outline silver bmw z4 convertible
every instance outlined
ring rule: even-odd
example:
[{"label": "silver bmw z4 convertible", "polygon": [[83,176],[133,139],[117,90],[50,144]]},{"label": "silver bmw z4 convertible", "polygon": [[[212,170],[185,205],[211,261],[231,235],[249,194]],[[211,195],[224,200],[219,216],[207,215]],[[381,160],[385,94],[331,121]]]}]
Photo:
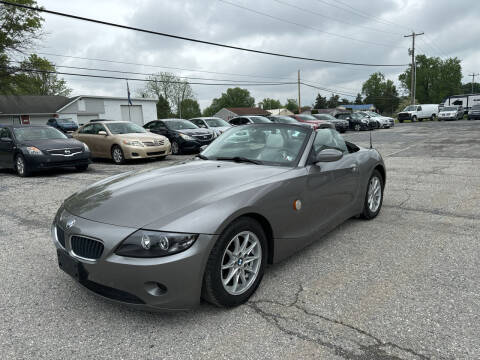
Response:
[{"label": "silver bmw z4 convertible", "polygon": [[108,299],[144,308],[168,310],[188,309],[198,304],[201,298],[217,306],[232,307],[246,302],[259,286],[267,264],[277,262],[301,249],[349,218],[359,215],[368,220],[376,217],[381,208],[386,177],[385,165],[380,154],[374,149],[362,148],[344,140],[334,129],[313,129],[295,124],[263,123],[231,128],[220,136],[192,161],[170,167],[121,174],[96,183],[66,199],[55,216],[52,231],[60,268],[89,290]]}]

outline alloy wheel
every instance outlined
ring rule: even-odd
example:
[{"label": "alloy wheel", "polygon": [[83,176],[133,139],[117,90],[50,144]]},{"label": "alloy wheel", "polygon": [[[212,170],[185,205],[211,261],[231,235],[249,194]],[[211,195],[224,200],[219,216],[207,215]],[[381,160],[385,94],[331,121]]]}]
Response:
[{"label": "alloy wheel", "polygon": [[122,151],[119,147],[115,147],[112,151],[112,156],[115,163],[119,164],[123,162],[123,155]]},{"label": "alloy wheel", "polygon": [[368,191],[368,205],[369,209],[373,214],[377,211],[379,207],[381,202],[382,192],[380,179],[375,176],[370,179]]},{"label": "alloy wheel", "polygon": [[262,249],[261,244],[256,234],[250,231],[243,231],[233,237],[228,244],[222,257],[221,268],[221,280],[224,288],[230,295],[240,295],[247,291],[254,283],[259,273],[262,260]]},{"label": "alloy wheel", "polygon": [[18,156],[16,160],[16,167],[18,174],[22,176],[25,172],[25,163],[22,157],[20,156]]},{"label": "alloy wheel", "polygon": [[355,131],[360,131],[361,127],[359,124],[356,124],[354,127]]},{"label": "alloy wheel", "polygon": [[171,143],[171,145],[172,153],[176,155],[179,154],[179,146],[177,142],[175,141]]}]

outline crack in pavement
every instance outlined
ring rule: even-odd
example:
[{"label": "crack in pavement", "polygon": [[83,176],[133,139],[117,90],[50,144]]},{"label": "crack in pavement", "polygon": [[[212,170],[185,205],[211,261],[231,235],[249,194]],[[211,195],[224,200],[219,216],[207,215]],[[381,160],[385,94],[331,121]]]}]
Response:
[{"label": "crack in pavement", "polygon": [[446,211],[435,209],[416,208],[404,207],[400,205],[391,205],[383,204],[383,207],[392,208],[396,208],[402,210],[417,212],[442,216],[446,216],[471,220],[479,220],[479,216],[471,215],[467,215],[457,214]]},{"label": "crack in pavement", "polygon": [[[386,342],[362,329],[332,318],[312,312],[303,307],[299,303],[300,295],[305,290],[301,284],[299,290],[295,293],[294,300],[287,304],[273,300],[266,299],[260,300],[252,300],[245,304],[248,306],[268,322],[274,325],[277,329],[286,334],[308,342],[312,342],[332,350],[337,355],[350,360],[367,360],[375,359],[396,360],[402,358],[387,352],[388,348],[406,353],[418,359],[426,360],[430,358],[413,350],[396,344],[392,342]],[[351,330],[356,334],[370,339],[373,343],[371,344],[363,344],[357,341],[352,341],[358,348],[360,352],[344,347],[322,338],[311,336],[291,327],[287,326],[289,322],[295,322],[299,323],[310,330],[314,331],[316,335],[323,334],[326,339],[327,334],[317,326],[309,326],[294,317],[289,317],[279,314],[285,311],[285,307],[287,310],[293,308],[300,311],[309,317],[318,318],[331,324],[340,326]],[[268,311],[261,307],[261,304],[268,304],[283,308],[281,312]]]}]

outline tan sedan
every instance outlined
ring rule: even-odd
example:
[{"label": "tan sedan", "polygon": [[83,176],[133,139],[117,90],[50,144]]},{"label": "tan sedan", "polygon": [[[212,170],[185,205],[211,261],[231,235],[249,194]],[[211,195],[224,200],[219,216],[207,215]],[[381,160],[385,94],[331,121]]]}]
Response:
[{"label": "tan sedan", "polygon": [[93,121],[79,128],[73,135],[73,137],[85,143],[90,149],[92,157],[108,158],[113,160],[116,164],[120,164],[124,163],[126,159],[153,158],[158,158],[162,159],[171,153],[171,146],[169,141],[166,137],[148,132],[139,125],[126,121],[115,121],[105,120],[103,121]]}]

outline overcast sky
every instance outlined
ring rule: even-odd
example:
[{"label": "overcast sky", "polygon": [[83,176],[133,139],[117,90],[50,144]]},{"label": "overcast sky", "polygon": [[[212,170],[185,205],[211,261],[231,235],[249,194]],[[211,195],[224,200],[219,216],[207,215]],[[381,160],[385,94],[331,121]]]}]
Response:
[{"label": "overcast sky", "polygon": [[[168,33],[210,41],[299,56],[362,63],[404,64],[409,63],[408,49],[411,45],[411,38],[402,37],[413,30],[427,34],[417,38],[417,52],[430,56],[457,57],[462,60],[464,83],[472,80],[466,74],[480,70],[480,49],[478,45],[480,1],[476,0],[330,0],[169,0],[84,0],[78,1],[38,0],[39,4],[48,9]],[[295,60],[225,49],[100,25],[44,14],[44,39],[34,51],[54,54],[129,62],[144,65],[129,65],[44,55],[55,64],[146,73],[169,71],[181,76],[258,81],[295,81],[300,68],[302,80],[342,92],[354,94],[361,91],[361,85],[374,71],[380,71],[398,84],[398,76],[405,68],[356,67]],[[72,94],[126,96],[126,82],[118,80],[104,80],[66,76],[69,86],[74,90]],[[278,99],[297,98],[297,85],[278,86],[247,86],[257,103],[266,97]],[[202,109],[209,105],[214,97],[218,97],[228,87],[193,85],[193,89]],[[302,86],[302,105],[312,105],[317,93],[330,96],[329,92],[309,88]],[[143,87],[144,83],[131,81],[129,86],[134,94]],[[223,73],[219,74],[171,69],[166,67],[172,67]],[[134,77],[139,75],[122,75]]]}]

